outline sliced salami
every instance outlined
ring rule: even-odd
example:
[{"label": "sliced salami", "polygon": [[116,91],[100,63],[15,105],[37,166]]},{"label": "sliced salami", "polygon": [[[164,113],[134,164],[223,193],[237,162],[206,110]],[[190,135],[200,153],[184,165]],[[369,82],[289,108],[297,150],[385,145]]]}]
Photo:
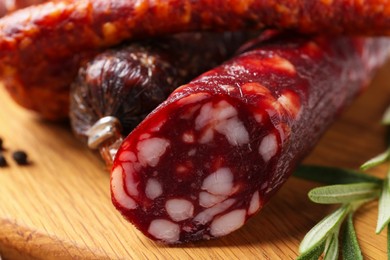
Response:
[{"label": "sliced salami", "polygon": [[288,178],[297,164],[307,155],[336,116],[369,81],[375,69],[384,62],[389,51],[389,39],[377,38],[317,37],[313,38],[281,35],[268,40],[255,41],[244,47],[245,52],[179,88],[162,104],[151,113],[124,141],[115,158],[111,178],[112,201],[118,210],[143,233],[151,239],[173,244],[224,236],[242,227],[246,221],[263,207]]}]

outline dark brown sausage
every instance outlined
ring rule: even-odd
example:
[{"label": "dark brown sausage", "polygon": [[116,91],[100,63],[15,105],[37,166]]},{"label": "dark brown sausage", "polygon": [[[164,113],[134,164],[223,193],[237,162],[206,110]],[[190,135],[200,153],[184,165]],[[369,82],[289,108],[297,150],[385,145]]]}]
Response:
[{"label": "dark brown sausage", "polygon": [[[28,108],[39,112],[45,117],[54,119],[67,116],[69,103],[67,95],[71,76],[74,76],[77,68],[84,56],[119,43],[126,39],[146,37],[177,32],[200,30],[232,30],[246,28],[261,28],[265,26],[294,29],[303,32],[375,34],[390,34],[390,0],[376,0],[358,1],[342,0],[324,1],[302,0],[295,1],[287,0],[230,0],[226,1],[212,0],[163,0],[152,1],[144,0],[131,1],[113,0],[65,0],[58,2],[52,2],[18,11],[0,20],[0,75],[10,93],[18,103]],[[44,83],[39,80],[46,73]]]},{"label": "dark brown sausage", "polygon": [[107,116],[114,116],[120,121],[124,137],[148,114],[168,97],[174,89],[204,72],[218,65],[228,58],[250,37],[254,37],[255,33],[243,32],[210,33],[203,32],[201,33],[185,33],[127,44],[117,48],[106,51],[98,55],[81,68],[77,78],[71,89],[71,103],[70,116],[72,128],[77,135],[83,138],[87,137],[90,129],[100,118]]},{"label": "dark brown sausage", "polygon": [[390,49],[390,39],[376,38],[318,37],[314,38],[275,36],[275,38],[244,47],[247,51],[174,91],[168,99],[151,113],[124,141],[115,158],[111,179],[112,200],[117,209],[132,223],[148,237],[167,243],[179,243],[224,236],[243,226],[246,221],[263,207],[291,174],[294,168],[312,148],[336,116],[369,81],[375,69],[385,61]]}]

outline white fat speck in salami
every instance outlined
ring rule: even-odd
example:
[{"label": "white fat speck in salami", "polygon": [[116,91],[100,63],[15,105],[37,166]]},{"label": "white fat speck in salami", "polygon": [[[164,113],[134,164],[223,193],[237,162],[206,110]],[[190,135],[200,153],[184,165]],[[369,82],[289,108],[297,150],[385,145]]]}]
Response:
[{"label": "white fat speck in salami", "polygon": [[223,236],[228,234],[238,229],[243,226],[244,222],[245,224],[246,210],[241,209],[243,210],[235,210],[228,213],[224,215],[218,217],[214,220],[213,221],[210,226],[210,234],[216,237]]},{"label": "white fat speck in salami", "polygon": [[194,134],[189,132],[187,132],[183,134],[182,137],[183,142],[188,143],[194,143],[195,139]]},{"label": "white fat speck in salami", "polygon": [[165,122],[165,120],[160,120],[158,124],[151,128],[151,132],[158,132],[164,124]]},{"label": "white fat speck in salami", "polygon": [[194,208],[193,204],[189,201],[184,199],[171,199],[166,202],[165,207],[168,214],[171,218],[172,220],[176,221],[180,221],[185,220],[193,216]]},{"label": "white fat speck in salami", "polygon": [[178,241],[179,240],[180,232],[180,226],[170,221],[163,219],[154,219],[150,224],[148,231],[150,234],[156,238],[168,243],[174,243]]},{"label": "white fat speck in salami", "polygon": [[290,61],[279,56],[275,56],[272,60],[273,64],[274,62],[275,67],[279,68],[287,72],[292,74],[296,73],[295,67],[294,66]]},{"label": "white fat speck in salami", "polygon": [[198,130],[199,130],[205,126],[210,122],[212,115],[212,103],[207,103],[203,105],[198,116],[197,117],[195,121],[195,129]]},{"label": "white fat speck in salami", "polygon": [[134,173],[135,173],[133,164],[128,162],[126,162],[122,164],[125,174],[125,181],[126,189],[130,195],[134,196],[138,196],[139,192],[138,191],[138,186],[139,182],[134,179]]},{"label": "white fat speck in salami", "polygon": [[233,117],[237,115],[237,110],[231,105],[227,102],[223,100],[224,101],[220,101],[216,106],[216,107],[213,112],[214,114],[213,116],[215,120],[224,120]]},{"label": "white fat speck in salami", "polygon": [[218,203],[212,207],[205,210],[201,212],[195,216],[194,221],[197,222],[201,224],[205,224],[211,221],[215,215],[219,214],[223,212],[233,205],[236,201],[235,199],[228,199],[220,203]]},{"label": "white fat speck in salami", "polygon": [[122,166],[118,166],[112,171],[111,178],[111,189],[117,203],[121,205],[123,207],[127,209],[135,209],[137,206],[136,202],[130,197],[128,196],[124,190],[123,175],[123,171],[121,167]]},{"label": "white fat speck in salami", "polygon": [[212,194],[217,195],[228,195],[231,193],[233,186],[233,175],[230,169],[228,168],[220,168],[215,172],[206,177],[204,180],[201,188],[207,191]]},{"label": "white fat speck in salami", "polygon": [[[220,88],[229,93],[235,91],[236,88],[234,86],[230,85],[220,85]],[[234,72],[234,69],[233,70]]]},{"label": "white fat speck in salami", "polygon": [[153,178],[149,178],[146,184],[145,193],[147,197],[148,198],[152,200],[162,195],[163,191],[163,189],[160,183],[157,179]]},{"label": "white fat speck in salami", "polygon": [[[207,93],[198,93],[196,94],[192,94],[179,100],[178,103],[180,105],[186,105],[199,102],[207,98],[207,97],[211,95]],[[183,88],[185,88],[185,84],[184,86],[178,88],[178,89]]]},{"label": "white fat speck in salami", "polygon": [[257,190],[252,196],[248,211],[248,214],[251,215],[255,213],[259,210],[260,206],[260,202],[259,193]]},{"label": "white fat speck in salami", "polygon": [[138,156],[140,163],[144,166],[148,165],[154,167],[158,164],[160,158],[165,152],[170,143],[168,140],[160,138],[154,137],[152,138],[140,141],[137,146],[138,152]]},{"label": "white fat speck in salami", "polygon": [[255,93],[256,95],[271,96],[273,96],[272,95],[269,89],[262,85],[261,84],[252,82],[253,83],[247,83],[241,86],[242,91],[246,93]]},{"label": "white fat speck in salami", "polygon": [[300,107],[300,103],[299,96],[295,93],[291,91],[284,91],[280,97],[278,98],[278,102],[284,107],[289,114],[295,118],[298,118],[300,114],[301,109]]},{"label": "white fat speck in salami", "polygon": [[211,194],[208,192],[203,192],[205,191],[199,193],[199,205],[206,208],[209,208],[222,201],[226,199],[226,196],[220,196]]},{"label": "white fat speck in salami", "polygon": [[220,121],[224,121],[237,115],[237,110],[231,105],[227,102],[225,101],[221,101],[214,106],[216,107],[213,107],[212,103],[207,103],[203,105],[198,116],[195,121],[195,128],[198,130],[208,125],[212,126]]},{"label": "white fat speck in salami", "polygon": [[219,122],[215,127],[216,131],[217,131],[222,134],[225,135],[230,144],[235,145],[240,145],[245,144],[249,142],[249,135],[245,127],[241,121],[236,117],[235,117],[228,120]]},{"label": "white fat speck in salami", "polygon": [[266,136],[265,136],[261,142],[260,146],[259,147],[259,152],[265,162],[268,162],[277,152],[277,140],[275,135],[274,134],[270,134]]},{"label": "white fat speck in salami", "polygon": [[137,160],[136,156],[133,152],[127,151],[123,153],[122,153],[118,159],[121,161],[125,162],[129,161],[132,162],[136,162]]},{"label": "white fat speck in salami", "polygon": [[188,155],[190,156],[194,156],[196,153],[196,149],[190,149],[192,150],[188,151]]},{"label": "white fat speck in salami", "polygon": [[199,141],[201,143],[206,143],[211,142],[214,137],[213,129],[221,134],[225,135],[230,144],[235,145],[240,145],[245,144],[249,142],[249,135],[243,123],[238,119],[237,115],[238,113],[236,109],[226,101],[220,101],[213,107],[211,103],[204,104],[198,116],[195,121],[195,128],[199,130],[206,127]]}]

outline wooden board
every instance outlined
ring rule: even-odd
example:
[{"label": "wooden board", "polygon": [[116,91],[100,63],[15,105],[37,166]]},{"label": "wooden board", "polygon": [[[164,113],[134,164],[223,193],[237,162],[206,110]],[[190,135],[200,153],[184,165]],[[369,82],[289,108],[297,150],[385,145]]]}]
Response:
[{"label": "wooden board", "polygon": [[[192,259],[294,259],[297,255],[297,248],[305,233],[334,207],[312,204],[306,197],[307,191],[319,184],[292,178],[286,184],[264,209],[241,229],[226,237],[216,240],[171,247],[157,244],[146,238],[130,224],[123,220],[111,204],[109,193],[109,176],[97,154],[90,151],[74,138],[68,125],[49,123],[41,120],[31,113],[20,108],[11,101],[4,90],[0,87],[0,134],[7,149],[4,153],[9,163],[8,168],[0,168],[0,255],[7,259]],[[356,168],[367,159],[385,149],[384,138],[385,130],[379,123],[382,114],[390,101],[390,64],[387,64],[377,75],[367,92],[356,101],[332,127],[306,162],[327,165]],[[364,255],[369,259],[386,259],[386,234],[375,235],[374,231],[378,205],[374,202],[359,210],[356,216],[356,226],[359,239]],[[17,149],[26,150],[31,158],[31,165],[22,167],[15,164],[11,158],[11,152]],[[385,165],[370,173],[384,176],[387,170]]]}]

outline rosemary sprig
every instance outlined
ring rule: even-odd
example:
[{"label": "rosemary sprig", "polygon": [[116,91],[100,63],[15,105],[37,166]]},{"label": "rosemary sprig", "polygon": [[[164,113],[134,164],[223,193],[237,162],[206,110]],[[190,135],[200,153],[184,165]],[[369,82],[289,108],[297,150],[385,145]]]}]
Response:
[{"label": "rosemary sprig", "polygon": [[[379,199],[378,214],[378,218],[376,232],[378,235],[387,225],[387,245],[388,259],[390,260],[390,168],[385,179],[376,178],[360,172],[390,161],[390,146],[382,153],[362,164],[359,171],[331,167],[311,166],[301,166],[294,174],[295,176],[332,185],[312,189],[307,196],[314,202],[324,204],[342,204],[338,209],[323,219],[308,232],[300,244],[298,259],[318,259],[323,254],[325,260],[335,260],[339,258],[339,239],[341,239],[342,259],[363,259],[354,228],[353,221],[353,213],[363,204],[374,199]],[[382,120],[382,124],[390,126],[390,106],[386,111]],[[343,224],[343,230],[340,229]]]},{"label": "rosemary sprig", "polygon": [[380,192],[380,186],[375,183],[357,183],[355,184],[351,184],[333,185],[316,188],[311,190],[308,194],[309,198],[314,202],[322,204],[327,204],[348,203],[360,200],[371,199],[379,196]]},{"label": "rosemary sprig", "polygon": [[[370,200],[357,200],[343,205],[335,211],[323,219],[308,232],[302,241],[299,248],[300,255],[297,259],[318,259],[324,252],[324,259],[338,259],[339,251],[338,252],[339,242],[339,235],[342,224],[348,215],[347,231],[342,232],[343,259],[360,259],[358,258],[348,258],[345,248],[348,248],[348,256],[355,255],[362,255],[356,238],[356,242],[352,239],[348,238],[350,244],[345,244],[346,236],[352,237],[355,233],[352,221],[352,215],[359,207]],[[303,258],[300,256],[314,255],[316,251],[315,258]],[[319,247],[326,240],[325,247]],[[318,252],[320,248],[324,250],[320,253]],[[337,249],[335,248],[337,244]]]},{"label": "rosemary sprig", "polygon": [[306,252],[299,255],[296,260],[315,260],[319,259],[319,258],[323,253],[325,249],[326,241],[325,239],[324,241],[317,246],[318,247],[313,248],[310,250]]},{"label": "rosemary sprig", "polygon": [[348,205],[343,205],[343,206],[331,214],[326,217],[322,220],[308,232],[302,241],[299,248],[299,253],[304,254],[316,249],[325,241],[335,233],[338,233],[339,228],[346,215],[350,212],[352,206]]},{"label": "rosemary sprig", "polygon": [[[383,182],[381,191],[379,199],[378,214],[378,218],[376,232],[378,235],[390,221],[390,180],[390,169],[389,169],[386,177]],[[369,160],[361,166],[361,169],[368,169],[376,166],[383,163],[390,161],[390,143],[385,152],[380,154]],[[382,118],[382,124],[390,127],[390,105],[385,112]]]},{"label": "rosemary sprig", "polygon": [[382,118],[382,124],[386,125],[390,125],[390,105],[386,110]]},{"label": "rosemary sprig", "polygon": [[378,234],[387,226],[390,220],[390,182],[389,173],[388,175],[384,182],[383,183],[381,193],[379,200],[378,213],[378,219],[377,223],[376,232]]},{"label": "rosemary sprig", "polygon": [[336,232],[332,234],[327,240],[324,253],[324,260],[337,260],[339,255],[339,249],[338,232]]},{"label": "rosemary sprig", "polygon": [[384,163],[389,160],[390,156],[390,148],[384,152],[374,157],[366,162],[362,165],[360,166],[361,170],[366,170],[373,167],[377,166]]},{"label": "rosemary sprig", "polygon": [[358,242],[356,235],[356,234],[353,223],[353,215],[351,214],[350,213],[345,224],[344,230],[342,236],[342,254],[344,259],[353,259],[358,260],[363,259],[363,258]]},{"label": "rosemary sprig", "polygon": [[387,228],[387,250],[388,260],[390,260],[390,225],[388,225]]}]

